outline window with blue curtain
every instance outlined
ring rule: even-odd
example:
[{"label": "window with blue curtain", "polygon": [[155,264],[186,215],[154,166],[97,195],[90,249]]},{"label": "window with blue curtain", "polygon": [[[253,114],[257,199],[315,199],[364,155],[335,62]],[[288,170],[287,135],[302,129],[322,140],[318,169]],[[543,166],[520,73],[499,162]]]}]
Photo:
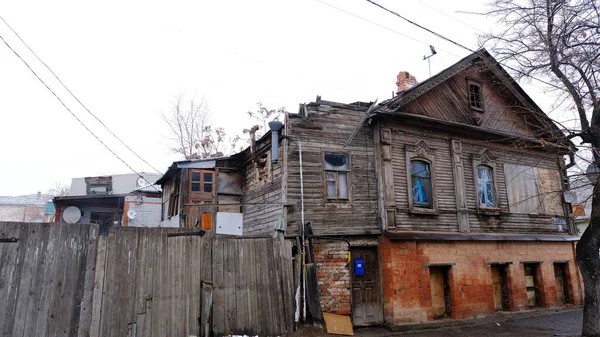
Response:
[{"label": "window with blue curtain", "polygon": [[487,207],[491,208],[495,207],[495,200],[493,186],[493,180],[492,169],[487,166],[477,166],[478,190],[478,198],[480,207]]},{"label": "window with blue curtain", "polygon": [[419,207],[432,207],[432,193],[431,178],[430,163],[420,160],[413,160],[410,162],[412,189],[412,197],[413,205]]}]

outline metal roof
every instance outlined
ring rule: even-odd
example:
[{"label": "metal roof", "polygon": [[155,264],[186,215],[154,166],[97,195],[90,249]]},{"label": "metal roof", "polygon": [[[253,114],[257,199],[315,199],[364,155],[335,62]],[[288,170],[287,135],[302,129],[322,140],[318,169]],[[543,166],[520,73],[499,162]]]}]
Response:
[{"label": "metal roof", "polygon": [[162,192],[162,188],[161,185],[153,184],[155,185],[148,185],[136,188],[134,191],[135,192],[141,192],[156,193],[160,193]]}]

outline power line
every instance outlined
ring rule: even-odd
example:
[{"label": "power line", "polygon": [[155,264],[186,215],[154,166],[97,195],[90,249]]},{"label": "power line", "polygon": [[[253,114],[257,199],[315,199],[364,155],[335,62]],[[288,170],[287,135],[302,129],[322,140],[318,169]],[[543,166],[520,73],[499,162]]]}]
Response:
[{"label": "power line", "polygon": [[470,29],[476,30],[482,33],[486,33],[485,32],[478,28],[468,24],[465,22],[440,10],[439,10],[434,7],[427,4],[420,0],[413,0],[437,12],[442,14],[466,26],[472,28]]},{"label": "power line", "polygon": [[[427,46],[431,45],[430,44],[405,34],[393,29],[386,26],[353,13],[340,8],[328,3],[321,0],[315,0],[323,4],[342,12],[357,18],[364,21],[372,24],[389,31],[417,42],[421,43]],[[439,50],[456,57],[460,57],[459,56],[443,49],[437,48]]]},{"label": "power line", "polygon": [[[152,184],[147,180],[139,173],[128,164],[120,157],[95,134],[73,113],[56,93],[46,84],[30,66],[8,43],[0,34],[0,38],[9,49],[20,59],[31,72],[54,96],[73,117],[92,135],[110,152],[125,165],[133,172],[150,184]],[[158,191],[154,186],[154,188]]]},{"label": "power line", "polygon": [[29,46],[11,26],[6,22],[2,16],[0,16],[0,20],[2,20],[6,25],[17,37],[28,49],[37,59],[40,63],[41,62],[67,91],[90,115],[94,118],[114,137],[124,146],[132,153],[138,158],[153,169],[160,174],[162,173],[145,160],[126,144],[113,132],[94,114],[78,99],[75,95],[61,80],[50,68]]},{"label": "power line", "polygon": [[[368,2],[414,25],[442,39],[451,43],[468,51],[472,53],[476,53],[478,52],[450,39],[419,24],[401,15],[396,12],[389,9],[371,0],[365,0]],[[500,62],[496,60],[496,64],[499,64],[520,74],[560,90],[565,89],[560,87],[541,79],[535,77],[529,74],[523,72],[509,65]]]}]

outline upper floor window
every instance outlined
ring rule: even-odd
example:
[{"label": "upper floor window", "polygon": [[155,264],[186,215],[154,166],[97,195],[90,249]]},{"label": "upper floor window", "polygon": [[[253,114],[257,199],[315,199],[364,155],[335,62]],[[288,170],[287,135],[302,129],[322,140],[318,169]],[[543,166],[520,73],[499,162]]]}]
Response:
[{"label": "upper floor window", "polygon": [[324,163],[326,186],[327,199],[349,199],[349,188],[348,184],[349,168],[349,158],[347,154],[342,154],[324,153]]},{"label": "upper floor window", "polygon": [[190,170],[190,192],[192,201],[208,201],[212,200],[213,189],[214,179],[214,171],[194,170]]},{"label": "upper floor window", "polygon": [[433,215],[437,214],[437,197],[436,184],[435,161],[435,149],[429,147],[425,141],[421,140],[413,145],[406,145],[406,167],[409,211],[413,213],[428,214]]},{"label": "upper floor window", "polygon": [[102,176],[100,177],[85,177],[86,189],[86,195],[107,194],[112,194],[112,176]]},{"label": "upper floor window", "polygon": [[478,84],[476,83],[470,82],[468,83],[469,95],[469,106],[474,109],[483,111],[484,110],[483,99],[482,87]]},{"label": "upper floor window", "polygon": [[494,189],[494,184],[492,168],[485,165],[477,166],[477,175],[478,199],[479,207],[483,207],[492,208],[496,207],[496,201]]},{"label": "upper floor window", "polygon": [[431,172],[429,163],[421,160],[411,160],[410,164],[412,188],[412,200],[414,206],[421,207],[431,208],[433,199],[432,195]]}]

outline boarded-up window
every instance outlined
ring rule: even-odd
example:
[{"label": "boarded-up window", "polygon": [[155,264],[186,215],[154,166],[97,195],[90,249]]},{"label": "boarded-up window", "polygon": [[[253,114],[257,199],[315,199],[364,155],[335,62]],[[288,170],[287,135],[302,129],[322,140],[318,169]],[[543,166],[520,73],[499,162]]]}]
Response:
[{"label": "boarded-up window", "polygon": [[540,201],[541,194],[540,177],[538,168],[529,166],[512,164],[504,164],[505,178],[509,204],[509,208],[511,213],[537,214],[544,213]]},{"label": "boarded-up window", "polygon": [[562,205],[561,180],[559,171],[554,169],[539,168],[540,181],[541,187],[541,200],[546,214],[565,216]]}]

